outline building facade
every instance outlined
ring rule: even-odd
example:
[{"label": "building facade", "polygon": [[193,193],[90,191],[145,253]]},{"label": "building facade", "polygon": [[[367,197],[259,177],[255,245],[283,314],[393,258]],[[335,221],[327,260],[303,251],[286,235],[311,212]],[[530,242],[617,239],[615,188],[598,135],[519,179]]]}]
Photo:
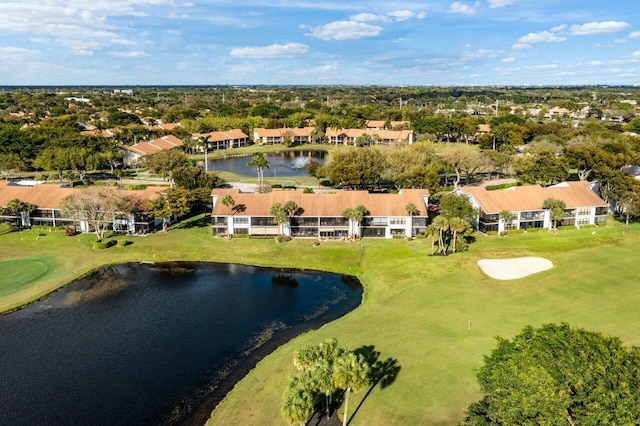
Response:
[{"label": "building facade", "polygon": [[[405,189],[396,194],[370,193],[366,191],[339,191],[332,193],[305,194],[301,191],[275,191],[267,194],[253,193],[245,193],[231,189],[213,189],[212,194],[213,201],[212,222],[212,235],[226,235],[275,236],[281,234],[286,236],[325,239],[339,239],[353,236],[382,238],[403,237],[411,237],[424,232],[427,225],[428,190],[416,189]],[[290,201],[298,205],[298,210],[290,216],[287,223],[279,225],[274,220],[274,216],[269,212],[275,203],[284,204]],[[361,205],[367,209],[360,223],[342,216],[346,208],[355,208]],[[228,195],[233,201],[233,205],[225,206],[221,201]],[[409,214],[406,207],[411,204],[416,205],[417,211]]]},{"label": "building facade", "polygon": [[[552,229],[553,221],[549,210],[543,208],[544,200],[551,198],[561,200],[566,204],[564,219],[556,225],[569,226],[577,226],[605,223],[608,212],[608,206],[591,188],[591,183],[584,181],[577,182],[565,182],[549,187],[542,187],[538,185],[512,187],[505,189],[488,191],[483,187],[462,187],[461,192],[468,196],[473,205],[477,208],[479,213],[473,225],[483,232],[494,231],[499,232],[516,229],[543,228]],[[501,215],[503,211],[511,212],[513,218],[506,222]]]}]

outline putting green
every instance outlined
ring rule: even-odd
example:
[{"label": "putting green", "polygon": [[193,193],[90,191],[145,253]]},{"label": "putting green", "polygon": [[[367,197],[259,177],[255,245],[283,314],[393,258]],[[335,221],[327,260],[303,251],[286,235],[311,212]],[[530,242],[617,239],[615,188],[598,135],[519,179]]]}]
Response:
[{"label": "putting green", "polygon": [[49,265],[41,259],[29,258],[18,259],[0,262],[0,297],[4,297],[22,290],[30,284],[44,276],[49,270]]}]

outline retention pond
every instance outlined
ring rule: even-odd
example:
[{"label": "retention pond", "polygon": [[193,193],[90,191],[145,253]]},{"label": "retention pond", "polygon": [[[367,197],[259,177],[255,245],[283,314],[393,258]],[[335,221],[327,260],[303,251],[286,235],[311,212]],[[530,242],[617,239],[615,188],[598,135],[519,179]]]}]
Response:
[{"label": "retention pond", "polygon": [[353,277],[309,271],[287,271],[236,265],[201,263],[173,263],[169,264],[128,264],[106,267],[70,284],[47,298],[23,309],[0,317],[0,425],[93,425],[202,424],[219,401],[261,358],[294,336],[338,318],[358,306],[362,298],[362,287]]}]

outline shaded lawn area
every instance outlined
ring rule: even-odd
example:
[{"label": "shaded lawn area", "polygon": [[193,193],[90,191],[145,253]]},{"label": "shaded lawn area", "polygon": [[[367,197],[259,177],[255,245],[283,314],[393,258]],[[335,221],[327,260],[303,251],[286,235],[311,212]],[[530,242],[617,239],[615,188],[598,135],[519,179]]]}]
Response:
[{"label": "shaded lawn area", "polygon": [[[295,370],[292,361],[293,350],[305,344],[317,343],[328,337],[336,337],[340,345],[353,349],[370,346],[380,353],[380,360],[396,359],[397,377],[388,387],[375,386],[362,402],[367,390],[351,395],[350,412],[360,407],[351,425],[453,424],[461,420],[464,408],[479,397],[474,371],[482,364],[482,357],[495,346],[494,336],[513,337],[527,324],[538,326],[544,323],[566,321],[572,325],[618,336],[627,344],[640,345],[640,317],[636,308],[640,300],[635,274],[637,250],[640,245],[640,226],[625,227],[614,225],[593,229],[565,230],[552,234],[543,231],[499,238],[479,235],[469,251],[446,257],[429,257],[431,240],[365,240],[361,243],[330,242],[313,248],[314,241],[298,239],[285,244],[276,244],[272,239],[262,240],[212,238],[206,221],[195,217],[196,225],[184,224],[172,231],[138,238],[127,237],[134,244],[95,251],[90,248],[95,236],[64,237],[63,232],[55,231],[39,239],[37,231],[16,232],[0,236],[0,261],[19,259],[51,259],[52,268],[39,280],[0,298],[0,306],[4,309],[40,292],[45,293],[102,264],[130,261],[192,260],[234,262],[263,266],[297,267],[357,274],[365,286],[363,305],[339,320],[296,338],[267,357],[233,390],[214,412],[210,424],[267,424],[286,424],[280,413],[281,396],[288,379]],[[497,281],[484,276],[475,263],[482,258],[503,258],[518,256],[541,256],[553,261],[554,268],[527,278],[511,281]]]}]

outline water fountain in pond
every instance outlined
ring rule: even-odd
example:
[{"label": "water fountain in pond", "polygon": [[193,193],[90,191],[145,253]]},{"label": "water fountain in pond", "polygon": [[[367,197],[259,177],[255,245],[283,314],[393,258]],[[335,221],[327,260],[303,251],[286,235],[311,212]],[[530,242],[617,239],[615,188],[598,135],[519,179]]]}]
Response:
[{"label": "water fountain in pond", "polygon": [[308,163],[309,159],[309,157],[296,157],[293,162],[291,166],[292,170],[300,170],[305,168]]}]

